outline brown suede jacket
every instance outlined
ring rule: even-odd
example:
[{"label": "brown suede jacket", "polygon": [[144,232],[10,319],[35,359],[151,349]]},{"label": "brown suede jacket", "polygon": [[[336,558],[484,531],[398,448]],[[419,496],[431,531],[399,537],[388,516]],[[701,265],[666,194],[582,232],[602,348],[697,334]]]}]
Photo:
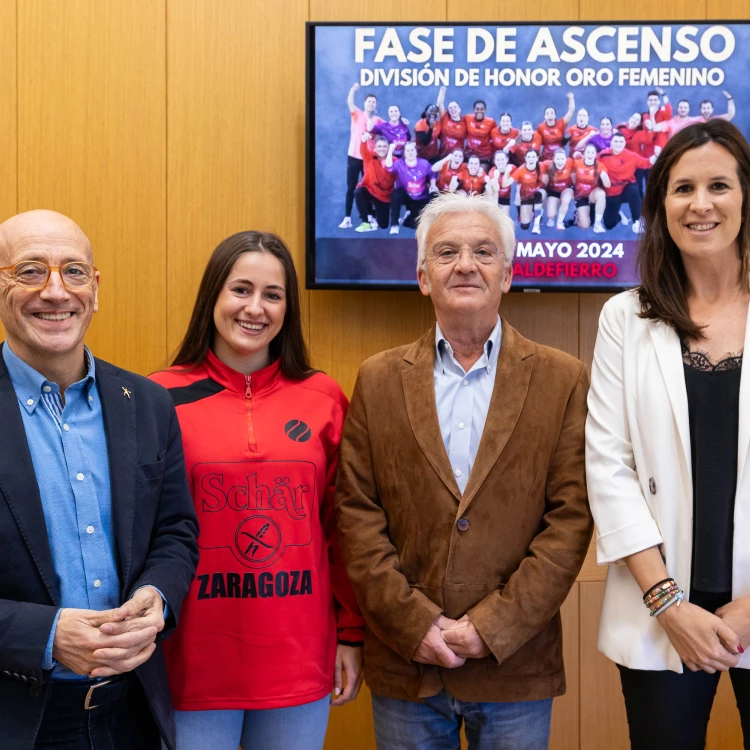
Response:
[{"label": "brown suede jacket", "polygon": [[[481,441],[464,495],[458,490],[441,436],[434,391],[435,327],[413,344],[383,352],[366,361],[360,369],[343,433],[336,503],[340,539],[346,565],[366,622],[365,663],[367,682],[375,694],[414,701],[445,689],[458,699],[468,701],[518,701],[542,699],[565,693],[560,609],[583,562],[592,530],[584,472],[584,430],[588,376],[583,364],[566,353],[528,341],[503,320],[501,346],[492,397]],[[411,659],[427,630],[440,613],[456,620],[467,613],[492,653],[453,670],[417,663]]]}]

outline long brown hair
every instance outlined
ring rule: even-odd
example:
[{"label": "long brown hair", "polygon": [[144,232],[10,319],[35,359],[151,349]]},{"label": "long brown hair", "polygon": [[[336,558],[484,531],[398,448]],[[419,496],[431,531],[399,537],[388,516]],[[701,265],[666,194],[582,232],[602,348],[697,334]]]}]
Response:
[{"label": "long brown hair", "polygon": [[282,239],[273,233],[252,231],[243,231],[232,235],[218,245],[209,259],[202,278],[187,331],[172,364],[196,367],[203,362],[215,336],[214,307],[223,286],[238,258],[246,252],[265,252],[274,256],[281,264],[284,271],[286,295],[286,310],[282,327],[269,346],[271,360],[279,359],[281,372],[288,378],[298,380],[304,379],[316,372],[310,367],[308,354],[302,331],[298,281],[291,254]]},{"label": "long brown hair", "polygon": [[745,221],[750,190],[750,147],[737,127],[722,119],[713,119],[706,122],[689,125],[670,138],[654,165],[649,178],[642,211],[645,229],[640,241],[637,261],[641,282],[638,292],[641,308],[640,317],[662,321],[674,328],[681,337],[702,339],[702,329],[690,317],[687,301],[687,278],[681,255],[668,230],[665,206],[666,193],[672,168],[687,151],[712,143],[722,146],[737,160],[738,176],[742,190],[742,221],[737,239],[738,256],[741,262],[739,282],[743,290],[750,291],[750,222]]}]

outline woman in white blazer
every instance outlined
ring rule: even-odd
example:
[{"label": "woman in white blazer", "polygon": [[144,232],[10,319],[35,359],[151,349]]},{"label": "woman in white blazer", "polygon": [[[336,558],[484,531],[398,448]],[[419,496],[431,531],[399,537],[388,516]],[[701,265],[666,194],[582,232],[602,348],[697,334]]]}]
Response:
[{"label": "woman in white blazer", "polygon": [[687,127],[667,142],[651,173],[643,209],[645,228],[639,247],[640,288],[613,297],[603,307],[594,355],[587,426],[587,475],[591,507],[597,526],[598,564],[609,565],[599,635],[599,649],[619,665],[633,749],[701,750],[720,671],[730,670],[746,740],[750,744],[750,654],[742,655],[750,641],[750,379],[742,366],[742,352],[750,349],[750,225],[747,202],[750,191],[750,148],[738,129],[726,121],[714,120]]}]

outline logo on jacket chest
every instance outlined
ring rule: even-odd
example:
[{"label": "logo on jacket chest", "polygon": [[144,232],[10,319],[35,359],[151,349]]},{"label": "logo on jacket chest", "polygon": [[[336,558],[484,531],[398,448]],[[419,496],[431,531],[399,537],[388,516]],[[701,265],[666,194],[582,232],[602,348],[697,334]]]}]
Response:
[{"label": "logo on jacket chest", "polygon": [[251,568],[268,567],[282,556],[287,547],[307,545],[311,542],[311,522],[315,501],[315,465],[309,462],[295,461],[248,461],[233,463],[212,463],[196,464],[191,473],[200,527],[199,546],[203,549],[229,548],[240,563]]}]

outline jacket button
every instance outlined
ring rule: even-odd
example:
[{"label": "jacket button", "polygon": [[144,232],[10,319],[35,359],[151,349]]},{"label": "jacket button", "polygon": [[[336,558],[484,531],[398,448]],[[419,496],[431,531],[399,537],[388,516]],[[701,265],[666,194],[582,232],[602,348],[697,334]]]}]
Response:
[{"label": "jacket button", "polygon": [[7,678],[11,678],[11,674],[9,670],[3,670],[1,674]]},{"label": "jacket button", "polygon": [[649,479],[649,489],[651,494],[654,495],[656,494],[656,485],[655,481],[653,477],[652,477],[650,478]]},{"label": "jacket button", "polygon": [[464,531],[468,530],[470,523],[468,519],[462,518],[457,522],[457,526],[460,531]]},{"label": "jacket button", "polygon": [[43,692],[43,688],[41,685],[35,684],[30,686],[28,691],[30,696],[36,698],[40,697]]}]

